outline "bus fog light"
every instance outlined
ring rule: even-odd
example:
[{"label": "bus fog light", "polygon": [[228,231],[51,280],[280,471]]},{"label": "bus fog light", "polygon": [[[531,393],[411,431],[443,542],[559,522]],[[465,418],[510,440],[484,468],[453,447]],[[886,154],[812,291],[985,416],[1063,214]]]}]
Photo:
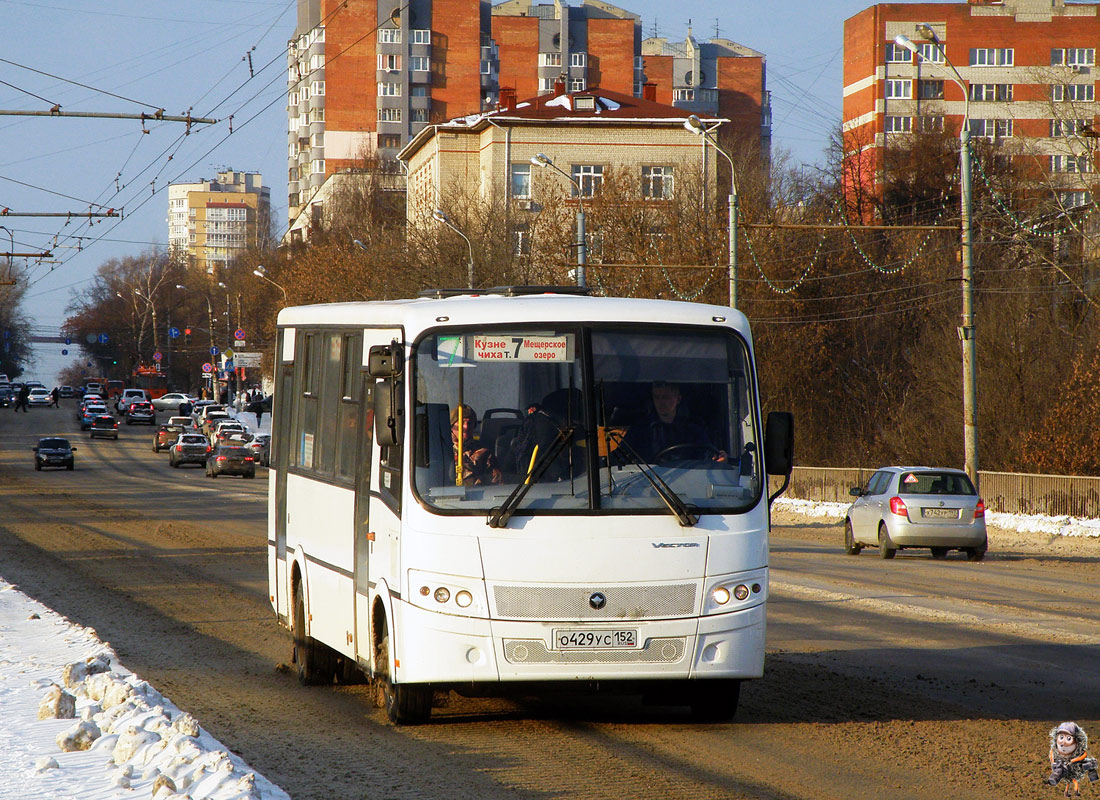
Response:
[{"label": "bus fog light", "polygon": [[455,594],[455,602],[459,607],[466,608],[472,604],[473,599],[471,594],[468,591],[462,590]]},{"label": "bus fog light", "polygon": [[450,598],[450,591],[444,587],[440,587],[435,590],[434,597],[437,602],[442,603],[446,603]]},{"label": "bus fog light", "polygon": [[712,598],[716,604],[723,605],[730,601],[730,593],[728,589],[724,587],[716,587],[712,593]]},{"label": "bus fog light", "polygon": [[734,596],[740,601],[745,600],[749,595],[749,590],[747,586],[741,584],[736,586],[734,590]]},{"label": "bus fog light", "polygon": [[424,596],[428,596],[430,593],[430,588],[427,586],[422,586],[419,590],[420,595]]}]

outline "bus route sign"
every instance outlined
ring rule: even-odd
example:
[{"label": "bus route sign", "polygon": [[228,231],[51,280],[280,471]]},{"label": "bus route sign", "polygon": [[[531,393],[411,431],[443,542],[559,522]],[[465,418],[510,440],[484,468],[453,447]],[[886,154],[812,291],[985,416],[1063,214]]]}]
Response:
[{"label": "bus route sign", "polygon": [[467,336],[473,360],[478,362],[491,361],[542,362],[573,362],[573,334],[551,335],[474,335]]}]

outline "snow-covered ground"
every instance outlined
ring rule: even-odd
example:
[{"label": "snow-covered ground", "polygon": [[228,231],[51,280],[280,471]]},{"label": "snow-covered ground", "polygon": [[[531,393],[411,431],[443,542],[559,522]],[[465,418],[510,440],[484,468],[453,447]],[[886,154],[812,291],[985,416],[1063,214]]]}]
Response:
[{"label": "snow-covered ground", "polygon": [[[138,797],[168,800],[289,800],[287,793],[251,769],[154,688],[121,665],[110,646],[100,641],[92,629],[77,626],[0,579],[0,800],[118,800]],[[91,743],[87,749],[73,749]]]}]

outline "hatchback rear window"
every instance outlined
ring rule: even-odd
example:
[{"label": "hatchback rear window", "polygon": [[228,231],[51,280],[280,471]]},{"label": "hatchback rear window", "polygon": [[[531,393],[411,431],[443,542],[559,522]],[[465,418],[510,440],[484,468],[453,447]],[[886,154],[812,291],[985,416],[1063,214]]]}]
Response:
[{"label": "hatchback rear window", "polygon": [[976,492],[968,476],[956,473],[928,472],[911,472],[900,475],[898,494],[968,495],[975,495]]},{"label": "hatchback rear window", "polygon": [[39,447],[46,449],[64,449],[70,447],[68,440],[64,439],[43,439],[39,441]]}]

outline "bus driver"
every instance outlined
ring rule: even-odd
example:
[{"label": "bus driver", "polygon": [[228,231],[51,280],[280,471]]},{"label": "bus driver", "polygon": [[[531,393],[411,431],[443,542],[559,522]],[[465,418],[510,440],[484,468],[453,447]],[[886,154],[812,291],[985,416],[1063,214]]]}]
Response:
[{"label": "bus driver", "polygon": [[680,388],[676,383],[654,382],[651,391],[651,411],[645,420],[630,427],[623,440],[647,462],[652,462],[663,453],[675,447],[682,447],[686,450],[711,451],[710,456],[714,461],[725,462],[728,457],[726,452],[713,447],[710,443],[703,427],[678,414],[682,397]]}]

